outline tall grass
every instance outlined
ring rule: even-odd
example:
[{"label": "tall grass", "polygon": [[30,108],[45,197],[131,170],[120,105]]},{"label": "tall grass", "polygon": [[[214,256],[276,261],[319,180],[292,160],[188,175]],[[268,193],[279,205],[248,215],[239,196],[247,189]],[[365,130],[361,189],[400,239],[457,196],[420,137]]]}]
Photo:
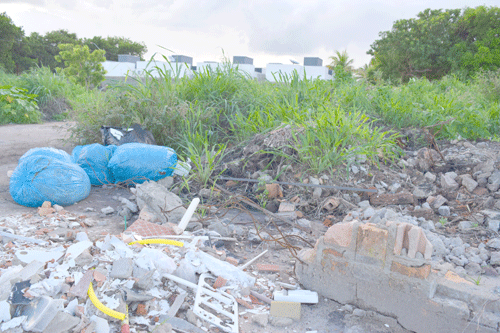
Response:
[{"label": "tall grass", "polygon": [[0,72],[0,80],[11,80],[10,84],[23,86],[37,94],[40,103],[55,96],[67,98],[73,108],[72,117],[77,123],[73,135],[81,143],[100,142],[100,125],[123,126],[139,123],[151,130],[158,144],[171,146],[180,154],[196,162],[203,180],[212,169],[203,163],[214,164],[212,158],[216,153],[250,138],[256,134],[267,132],[286,124],[298,129],[291,144],[294,158],[311,170],[318,173],[342,165],[347,166],[358,155],[363,155],[374,163],[394,158],[399,154],[394,133],[381,130],[371,120],[377,120],[377,125],[383,124],[395,129],[430,126],[446,121],[438,136],[444,138],[498,138],[500,127],[500,72],[485,72],[466,82],[450,76],[433,82],[424,79],[411,80],[405,85],[394,86],[380,81],[375,85],[349,77],[342,80],[332,81],[304,79],[297,73],[276,76],[276,83],[259,82],[240,72],[227,63],[215,70],[209,68],[193,73],[191,77],[182,76],[183,68],[170,65],[170,71],[160,66],[144,72],[141,77],[130,77],[131,83],[119,83],[102,91],[86,91],[70,84],[66,79],[42,68],[17,78]]}]

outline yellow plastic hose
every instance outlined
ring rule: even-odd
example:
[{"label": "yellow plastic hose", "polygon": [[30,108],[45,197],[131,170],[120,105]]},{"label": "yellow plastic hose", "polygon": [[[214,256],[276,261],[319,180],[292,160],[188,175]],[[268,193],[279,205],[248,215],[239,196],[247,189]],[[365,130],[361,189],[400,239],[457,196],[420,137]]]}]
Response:
[{"label": "yellow plastic hose", "polygon": [[128,316],[127,314],[115,311],[107,307],[99,301],[93,289],[93,286],[91,281],[88,290],[88,295],[91,301],[97,309],[98,309],[102,312],[114,318],[124,321]]},{"label": "yellow plastic hose", "polygon": [[135,241],[128,243],[128,245],[132,245],[137,243],[142,244],[163,244],[172,245],[180,247],[183,247],[184,243],[179,241],[172,240],[166,239],[145,239],[143,240]]}]

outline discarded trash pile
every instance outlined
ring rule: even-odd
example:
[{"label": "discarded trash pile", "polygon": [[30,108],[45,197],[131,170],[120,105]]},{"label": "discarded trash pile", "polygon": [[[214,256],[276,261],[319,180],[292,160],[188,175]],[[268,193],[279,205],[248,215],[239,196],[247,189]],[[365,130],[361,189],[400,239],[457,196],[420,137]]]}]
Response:
[{"label": "discarded trash pile", "polygon": [[[209,189],[189,180],[170,177],[164,172],[146,177],[130,189],[131,197],[120,198],[117,206],[102,209],[101,220],[117,214],[130,224],[125,232],[115,236],[96,236],[89,219],[66,212],[62,207],[45,203],[39,209],[39,216],[25,216],[21,226],[18,219],[0,218],[4,252],[0,256],[0,329],[15,332],[46,325],[37,331],[58,332],[56,323],[66,322],[77,330],[107,332],[129,327],[130,331],[184,331],[235,332],[241,330],[242,318],[264,327],[295,324],[304,308],[299,304],[318,303],[317,292],[344,304],[342,318],[359,317],[363,310],[354,307],[376,310],[411,331],[428,332],[420,319],[404,305],[415,296],[425,313],[438,314],[457,321],[435,323],[444,330],[474,324],[486,332],[497,332],[500,323],[498,293],[500,265],[500,144],[456,142],[440,150],[426,148],[410,152],[395,165],[375,167],[369,164],[364,156],[354,156],[349,164],[349,174],[310,175],[298,166],[272,162],[272,157],[258,153],[287,142],[286,130],[277,140],[263,139],[263,146],[248,144],[241,156],[229,155],[230,160],[224,161],[218,181]],[[140,151],[125,144],[118,147],[93,145],[74,148],[73,157],[93,184],[112,183],[136,177],[130,174],[120,179],[127,158],[111,163],[121,149],[128,157]],[[193,199],[194,191],[203,201],[198,218],[190,218],[196,208],[182,204]],[[289,266],[285,275],[276,264],[278,257]],[[153,244],[129,243],[150,239],[162,239]],[[162,244],[164,239],[180,241],[183,245]],[[236,214],[232,210],[248,213],[246,219]],[[90,229],[86,233],[76,233],[83,227]],[[133,161],[141,161],[141,156],[134,155]],[[299,283],[310,290],[299,290]],[[256,212],[260,213],[260,220],[253,218]],[[43,310],[55,315],[50,319]],[[291,270],[295,263],[297,277]]]},{"label": "discarded trash pile", "polygon": [[[1,236],[4,250],[0,258],[0,331],[5,332],[81,332],[152,331],[161,327],[165,333],[172,328],[181,332],[239,332],[238,304],[245,308],[244,312],[261,319],[260,315],[268,315],[280,325],[288,325],[300,316],[300,303],[318,303],[318,295],[314,292],[298,290],[297,284],[269,280],[263,277],[263,272],[279,272],[277,265],[258,264],[257,260],[268,250],[242,264],[230,254],[228,243],[238,243],[236,238],[222,237],[217,232],[202,230],[193,234],[184,232],[183,236],[167,236],[174,239],[143,237],[144,229],[153,225],[158,227],[157,233],[170,229],[159,225],[139,220],[132,226],[139,232],[127,231],[117,237],[108,235],[92,242],[86,232],[76,232],[84,223],[81,218],[76,217],[57,206],[53,208],[46,202],[39,210],[39,216],[25,216],[25,224],[20,227],[15,219],[7,217],[0,220]],[[74,230],[63,234],[47,231],[63,225]],[[186,210],[188,222],[195,207]],[[180,308],[186,319],[175,317]],[[181,219],[178,228],[185,224]]]}]

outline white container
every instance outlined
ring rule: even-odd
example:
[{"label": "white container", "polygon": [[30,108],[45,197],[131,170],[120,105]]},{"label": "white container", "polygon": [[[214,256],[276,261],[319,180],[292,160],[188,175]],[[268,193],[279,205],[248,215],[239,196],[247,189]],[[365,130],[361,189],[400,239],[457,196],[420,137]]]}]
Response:
[{"label": "white container", "polygon": [[46,296],[41,297],[36,299],[27,306],[23,311],[22,315],[27,317],[26,321],[23,324],[23,329],[26,331],[39,332],[43,332],[59,311],[62,311],[64,308],[64,299],[57,299],[55,300],[50,297]]}]

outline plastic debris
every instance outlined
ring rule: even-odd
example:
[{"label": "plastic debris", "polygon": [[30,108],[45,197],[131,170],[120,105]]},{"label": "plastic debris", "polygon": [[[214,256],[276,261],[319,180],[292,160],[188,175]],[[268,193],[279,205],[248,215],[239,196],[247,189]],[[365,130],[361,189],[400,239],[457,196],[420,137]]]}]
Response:
[{"label": "plastic debris", "polygon": [[313,291],[305,290],[283,290],[281,291],[275,291],[273,295],[275,301],[295,302],[311,304],[315,304],[318,303],[318,293]]}]

